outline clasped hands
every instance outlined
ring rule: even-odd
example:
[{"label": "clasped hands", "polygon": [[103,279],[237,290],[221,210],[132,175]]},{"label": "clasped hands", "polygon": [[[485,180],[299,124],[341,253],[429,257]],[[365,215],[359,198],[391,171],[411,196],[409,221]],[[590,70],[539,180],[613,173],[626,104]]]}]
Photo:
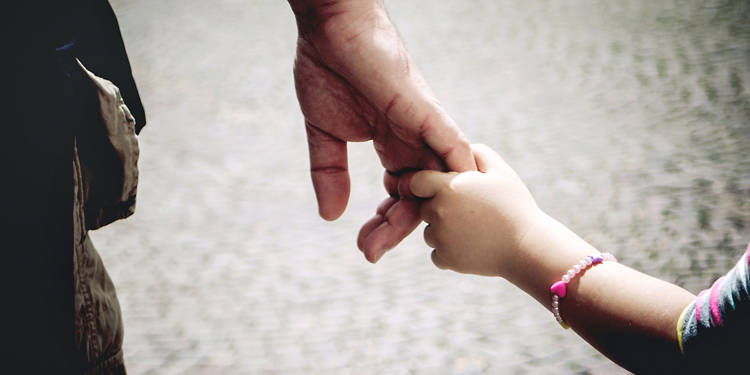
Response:
[{"label": "clasped hands", "polygon": [[298,38],[294,69],[295,85],[300,106],[305,119],[310,156],[311,175],[321,218],[333,221],[342,215],[348,202],[350,190],[347,156],[347,142],[360,142],[371,140],[385,170],[384,184],[389,195],[378,207],[375,215],[360,230],[357,243],[367,260],[374,263],[411,233],[420,224],[419,203],[409,191],[408,172],[425,169],[462,172],[477,170],[469,142],[455,123],[442,108],[409,55],[380,0],[344,0],[338,1],[288,0],[297,19]]}]

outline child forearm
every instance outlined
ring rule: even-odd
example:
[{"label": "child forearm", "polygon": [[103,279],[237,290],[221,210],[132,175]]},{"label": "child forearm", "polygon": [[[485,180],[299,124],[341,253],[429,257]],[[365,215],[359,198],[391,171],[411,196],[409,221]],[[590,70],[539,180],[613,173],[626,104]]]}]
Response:
[{"label": "child forearm", "polygon": [[[435,249],[432,254],[433,262],[439,267],[465,273],[505,278],[532,296],[548,309],[552,310],[553,294],[550,287],[560,281],[568,271],[588,256],[599,252],[563,225],[542,212],[516,173],[493,151],[486,146],[474,145],[473,149],[479,172],[455,173],[420,171],[410,180],[411,191],[417,196],[430,199],[422,203],[421,216],[429,225],[425,230],[425,242]],[[559,300],[560,319],[607,357],[635,373],[673,373],[686,371],[677,336],[677,324],[681,313],[696,297],[683,289],[611,261],[596,263],[589,264],[566,285],[565,297]]]},{"label": "child forearm", "polygon": [[[697,298],[693,294],[675,285],[649,276],[614,262],[605,262],[588,268],[571,280],[567,287],[567,296],[560,300],[560,313],[564,320],[578,334],[603,354],[624,367],[636,373],[678,373],[684,362],[678,346],[676,328],[679,317],[684,308]],[[506,278],[551,310],[551,297],[550,286],[556,282],[573,266],[588,255],[599,252],[563,225],[541,212],[537,223],[524,235],[515,258],[507,267]]]}]

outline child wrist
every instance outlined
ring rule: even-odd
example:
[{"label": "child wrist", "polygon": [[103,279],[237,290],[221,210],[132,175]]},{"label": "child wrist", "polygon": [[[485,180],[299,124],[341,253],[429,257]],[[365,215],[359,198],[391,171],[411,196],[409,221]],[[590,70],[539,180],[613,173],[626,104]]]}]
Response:
[{"label": "child wrist", "polygon": [[612,255],[607,253],[589,255],[571,268],[562,276],[561,280],[556,282],[551,286],[550,290],[552,294],[552,312],[557,322],[565,329],[569,329],[569,325],[563,319],[560,312],[560,300],[565,298],[567,294],[567,285],[578,275],[583,275],[586,269],[592,267],[605,261],[617,262],[616,258]]}]

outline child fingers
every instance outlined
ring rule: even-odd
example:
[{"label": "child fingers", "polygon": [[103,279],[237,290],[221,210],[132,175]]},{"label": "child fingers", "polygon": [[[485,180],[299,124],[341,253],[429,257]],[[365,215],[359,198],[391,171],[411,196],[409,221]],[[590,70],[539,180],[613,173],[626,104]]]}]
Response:
[{"label": "child fingers", "polygon": [[455,174],[447,173],[431,170],[424,170],[416,173],[412,176],[409,182],[409,190],[417,197],[426,198],[430,198],[436,195],[438,191],[448,184],[454,178]]},{"label": "child fingers", "polygon": [[425,227],[423,234],[425,244],[429,247],[434,249],[431,254],[431,258],[436,267],[440,269],[444,270],[449,268],[444,260],[441,256],[437,249],[440,247],[440,241],[438,240],[438,236],[439,232],[435,225],[436,224],[430,224]]},{"label": "child fingers", "polygon": [[424,240],[427,246],[433,249],[431,256],[432,261],[436,267],[442,270],[452,269],[450,266],[451,262],[446,259],[445,255],[446,255],[445,251],[440,251],[441,245],[440,241],[438,237],[439,231],[434,224],[430,224],[425,227],[424,232]]},{"label": "child fingers", "polygon": [[472,149],[478,169],[481,173],[486,173],[491,170],[497,168],[504,166],[505,164],[501,157],[493,150],[489,147],[483,144],[472,144]]},{"label": "child fingers", "polygon": [[438,247],[438,242],[435,233],[435,229],[434,225],[427,225],[424,230],[423,235],[425,243],[427,246],[434,249]]},{"label": "child fingers", "polygon": [[447,263],[442,259],[437,249],[435,249],[431,254],[431,258],[434,265],[438,268],[442,270],[446,270],[450,268],[449,267]]}]

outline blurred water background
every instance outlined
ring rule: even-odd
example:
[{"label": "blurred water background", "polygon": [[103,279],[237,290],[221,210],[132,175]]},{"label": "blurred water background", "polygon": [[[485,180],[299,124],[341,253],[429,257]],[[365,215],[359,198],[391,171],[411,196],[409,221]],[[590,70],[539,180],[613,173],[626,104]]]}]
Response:
[{"label": "blurred water background", "polygon": [[[117,287],[124,317],[126,364],[131,374],[614,374],[625,373],[571,332],[561,330],[549,312],[505,281],[439,271],[432,265],[419,230],[375,265],[368,264],[355,246],[356,232],[386,195],[381,185],[382,170],[370,144],[351,145],[352,197],[346,214],[333,224],[319,220],[309,176],[305,134],[291,75],[297,28],[287,2],[281,0],[113,0],[149,120],[141,136],[141,175],[136,216],[91,234]],[[624,263],[698,293],[733,266],[750,240],[750,5],[746,0],[627,0],[606,1],[510,0],[390,0],[385,3],[416,63],[443,104],[473,142],[486,143],[498,151],[526,182],[541,207],[602,251],[614,253]]]}]

